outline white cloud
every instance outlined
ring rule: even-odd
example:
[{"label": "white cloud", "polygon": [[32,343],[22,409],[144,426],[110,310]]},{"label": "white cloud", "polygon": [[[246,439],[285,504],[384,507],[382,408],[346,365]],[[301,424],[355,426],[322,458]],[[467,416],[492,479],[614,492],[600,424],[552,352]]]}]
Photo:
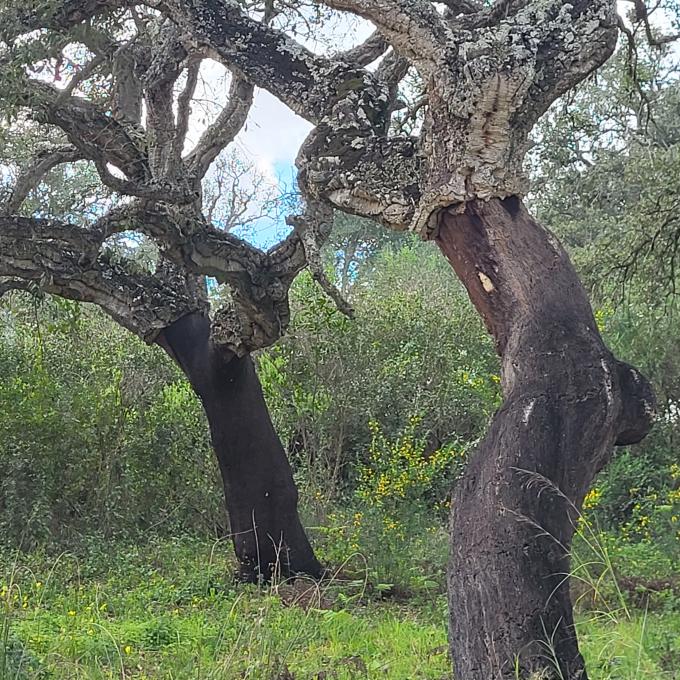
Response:
[{"label": "white cloud", "polygon": [[260,170],[275,177],[274,166],[284,164],[292,164],[302,143],[312,128],[311,124],[293,112],[267,91],[258,89],[251,112],[245,127],[237,137],[236,144],[248,158],[252,159]]}]

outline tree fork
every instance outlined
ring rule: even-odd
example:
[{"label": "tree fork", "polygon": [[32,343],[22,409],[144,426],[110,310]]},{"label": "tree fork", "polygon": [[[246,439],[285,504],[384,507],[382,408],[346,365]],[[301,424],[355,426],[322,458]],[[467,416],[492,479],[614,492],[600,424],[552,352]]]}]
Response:
[{"label": "tree fork", "polygon": [[240,569],[239,577],[246,581],[268,580],[276,573],[283,575],[306,574],[316,578],[321,576],[322,568],[315,556],[301,523],[297,510],[298,494],[287,457],[272,424],[252,359],[249,355],[240,357],[215,347],[210,340],[210,319],[203,314],[195,313],[183,317],[162,332],[157,341],[180,366],[201,400],[207,416],[213,445],[223,481],[233,543]]},{"label": "tree fork", "polygon": [[655,403],[651,385],[635,369],[614,358],[600,336],[587,295],[564,249],[553,235],[533,220],[518,197],[470,202],[461,213],[451,209],[440,212],[435,241],[451,263],[496,342],[502,361],[502,383],[504,400],[455,491],[452,506],[452,552],[449,576],[450,639],[456,680],[534,678],[587,679],[575,632],[569,591],[570,549],[580,507],[594,476],[608,461],[613,445],[633,444],[643,439],[652,425]]}]

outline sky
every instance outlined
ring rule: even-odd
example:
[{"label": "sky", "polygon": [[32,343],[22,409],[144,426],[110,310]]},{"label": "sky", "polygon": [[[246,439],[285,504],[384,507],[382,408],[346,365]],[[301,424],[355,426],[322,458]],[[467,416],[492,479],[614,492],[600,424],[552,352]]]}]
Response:
[{"label": "sky", "polygon": [[[311,124],[298,116],[267,91],[258,88],[255,93],[254,100],[247,122],[228,149],[253,165],[256,172],[264,176],[268,184],[274,185],[277,195],[296,190],[295,177],[295,159],[301,145],[312,128]],[[269,247],[282,239],[289,231],[282,216],[278,220],[263,218],[235,231],[237,235],[262,248]],[[193,115],[188,137],[188,144],[196,140],[214,116],[204,116],[199,112]],[[197,97],[226,96],[229,82],[220,77],[210,87],[214,92],[197,93]],[[209,65],[206,77],[210,78],[210,71],[221,69],[217,64]],[[246,186],[253,183],[247,175],[243,181]]]}]

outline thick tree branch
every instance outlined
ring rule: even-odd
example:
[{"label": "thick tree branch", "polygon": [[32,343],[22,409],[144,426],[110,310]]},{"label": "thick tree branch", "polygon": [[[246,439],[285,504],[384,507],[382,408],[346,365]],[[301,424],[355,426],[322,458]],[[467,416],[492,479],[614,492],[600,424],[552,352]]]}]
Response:
[{"label": "thick tree branch", "polygon": [[[81,97],[69,96],[47,84],[30,78],[27,82],[28,88],[23,97],[23,103],[30,108],[31,116],[39,122],[52,124],[62,129],[81,156],[94,162],[103,183],[113,190],[122,194],[148,199],[184,204],[195,201],[199,195],[184,176],[181,182],[170,182],[163,177],[158,179],[154,177],[146,156],[145,139],[132,136],[141,133],[134,125],[127,125],[104,113],[93,104]],[[109,171],[107,164],[115,165],[126,175],[126,179],[118,177]],[[170,102],[169,111],[171,129],[169,138],[170,142],[174,131],[174,123]]]},{"label": "thick tree branch", "polygon": [[[390,50],[385,56],[379,65],[375,75],[384,83],[387,88],[388,94],[388,103],[390,114],[397,109],[398,105],[399,85],[406,76],[411,65],[407,59],[399,55],[394,50]],[[391,122],[390,116],[386,116],[386,124],[382,133],[387,134]]]},{"label": "thick tree branch", "polygon": [[119,168],[130,180],[143,181],[150,179],[151,173],[142,143],[133,133],[138,132],[131,126],[127,126],[107,115],[89,101],[81,97],[69,96],[48,84],[34,79],[25,79],[20,102],[29,108],[31,117],[39,122],[55,125],[63,130],[71,142],[86,158],[112,164]]},{"label": "thick tree branch", "polygon": [[135,182],[118,177],[110,172],[105,162],[101,159],[95,159],[94,163],[101,180],[107,187],[124,196],[131,196],[152,201],[162,201],[179,205],[184,205],[195,202],[199,198],[199,194],[190,182],[180,181],[173,183],[162,179],[158,180],[154,179],[147,182]]},{"label": "thick tree branch", "polygon": [[380,63],[376,71],[377,77],[388,86],[389,90],[395,92],[399,84],[406,75],[410,67],[410,62],[405,58],[396,53],[394,50],[388,52]]},{"label": "thick tree branch", "polygon": [[200,57],[195,56],[190,58],[186,71],[186,81],[184,87],[177,100],[177,111],[174,137],[172,142],[171,161],[173,172],[177,173],[181,171],[182,163],[182,155],[187,135],[191,113],[191,102],[195,92],[198,81],[198,77],[202,61]]},{"label": "thick tree branch", "polygon": [[447,18],[455,18],[461,15],[465,15],[474,14],[483,11],[484,5],[478,0],[443,0],[443,4],[446,5],[448,14]]},{"label": "thick tree branch", "polygon": [[437,63],[441,60],[442,48],[453,40],[453,32],[429,0],[326,0],[325,4],[335,9],[348,11],[371,21],[400,53],[417,63],[421,69],[431,71],[437,67]]},{"label": "thick tree branch", "polygon": [[100,235],[62,222],[16,217],[0,217],[0,277],[4,288],[37,289],[71,299],[96,304],[119,323],[151,343],[161,330],[191,311],[206,311],[205,303],[187,283],[178,279],[160,278],[139,270],[133,263],[126,263],[118,258],[114,261],[105,254],[99,253]]},{"label": "thick tree branch", "polygon": [[252,83],[268,90],[295,112],[313,123],[319,122],[343,94],[350,90],[374,86],[372,75],[360,67],[339,59],[331,59],[316,55],[285,34],[247,16],[236,0],[164,0],[162,7],[199,45],[209,50],[210,55],[230,68],[237,68]]},{"label": "thick tree branch", "polygon": [[173,144],[176,136],[175,121],[173,112],[174,96],[174,86],[182,71],[188,53],[181,42],[179,28],[166,20],[162,25],[157,27],[154,39],[147,44],[145,51],[149,51],[149,62],[142,79],[145,102],[147,107],[147,146],[151,168],[154,175],[158,179],[172,176],[172,162]]},{"label": "thick tree branch", "polygon": [[5,10],[0,16],[0,23],[6,27],[11,27],[14,35],[31,31],[42,28],[50,28],[60,30],[67,30],[93,17],[121,8],[130,6],[134,4],[134,0],[64,0],[60,2],[45,3],[40,0],[30,0],[15,5]]},{"label": "thick tree branch", "polygon": [[0,298],[6,293],[14,291],[18,291],[33,292],[37,288],[36,284],[32,281],[0,276]]},{"label": "thick tree branch", "polygon": [[421,153],[419,140],[413,137],[347,136],[320,125],[308,138],[298,157],[299,181],[305,195],[310,199],[322,199],[344,211],[375,219],[393,229],[402,230],[409,227],[421,197],[421,186],[424,160]]},{"label": "thick tree branch", "polygon": [[113,84],[111,96],[111,110],[114,117],[123,124],[129,124],[137,129],[141,127],[143,96],[143,87],[136,67],[137,63],[137,55],[140,51],[134,39],[114,51],[110,56],[103,57],[111,61],[111,73],[113,80]]},{"label": "thick tree branch", "polygon": [[338,58],[349,63],[354,63],[362,67],[366,66],[374,61],[387,51],[389,44],[382,34],[378,31],[375,31],[362,43],[338,55]]}]

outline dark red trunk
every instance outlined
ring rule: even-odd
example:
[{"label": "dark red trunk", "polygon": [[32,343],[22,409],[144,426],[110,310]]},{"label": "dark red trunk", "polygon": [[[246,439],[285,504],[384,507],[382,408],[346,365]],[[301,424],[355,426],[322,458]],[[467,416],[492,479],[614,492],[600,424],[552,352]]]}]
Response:
[{"label": "dark red trunk", "polygon": [[158,342],[179,364],[203,403],[209,424],[214,448],[223,480],[233,542],[244,580],[268,579],[276,569],[284,575],[302,573],[317,577],[321,575],[322,569],[314,554],[300,521],[297,509],[298,495],[288,460],[271,421],[251,357],[240,357],[217,350],[210,341],[210,320],[199,313],[182,318],[164,331]]},{"label": "dark red trunk", "polygon": [[518,198],[469,204],[463,214],[443,212],[436,241],[460,277],[494,338],[501,358],[504,401],[455,492],[452,504],[452,556],[449,574],[450,638],[456,680],[485,680],[525,678],[583,680],[587,677],[574,630],[568,579],[571,543],[581,503],[596,473],[606,464],[614,444],[634,443],[644,437],[651,424],[654,400],[650,385],[637,371],[615,359],[602,342],[585,292],[564,250],[553,236],[532,219]]}]

